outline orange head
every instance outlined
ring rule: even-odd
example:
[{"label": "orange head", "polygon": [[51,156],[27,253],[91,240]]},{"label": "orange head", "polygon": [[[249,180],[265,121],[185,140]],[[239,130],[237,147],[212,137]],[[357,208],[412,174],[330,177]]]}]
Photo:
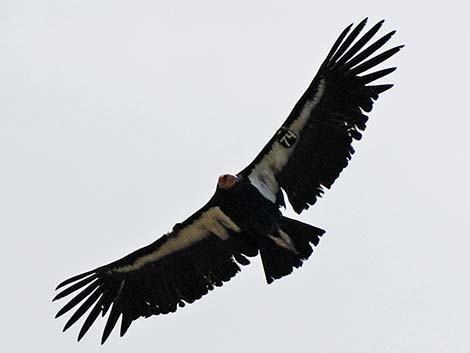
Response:
[{"label": "orange head", "polygon": [[218,182],[217,187],[222,189],[227,190],[231,189],[239,180],[240,179],[236,176],[235,176],[228,174],[223,174],[225,175],[221,175],[218,179]]}]

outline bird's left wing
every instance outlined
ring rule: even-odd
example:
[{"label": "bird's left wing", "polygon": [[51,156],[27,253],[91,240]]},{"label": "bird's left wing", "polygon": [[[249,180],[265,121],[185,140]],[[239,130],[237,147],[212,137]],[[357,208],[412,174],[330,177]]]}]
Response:
[{"label": "bird's left wing", "polygon": [[56,289],[60,291],[53,300],[57,300],[72,294],[76,295],[56,314],[56,318],[74,309],[74,311],[64,327],[64,331],[88,312],[78,336],[79,341],[101,313],[103,317],[109,312],[102,338],[103,344],[121,316],[120,336],[124,335],[133,321],[140,317],[169,313],[200,298],[216,286],[220,286],[234,276],[240,269],[237,263],[245,265],[250,261],[243,255],[252,256],[257,254],[256,247],[250,248],[240,241],[245,236],[239,227],[226,216],[218,206],[208,204],[185,221],[175,226],[173,231],[163,236],[153,243],[109,264],[71,278],[61,283]]},{"label": "bird's left wing", "polygon": [[281,188],[285,191],[294,210],[299,213],[314,203],[323,191],[323,187],[330,188],[350,159],[353,152],[352,141],[361,139],[361,131],[365,129],[367,118],[365,114],[371,111],[373,103],[381,93],[393,86],[389,84],[370,84],[396,70],[389,68],[363,74],[378,65],[399,51],[401,46],[386,50],[372,57],[392,36],[395,32],[388,33],[371,44],[367,45],[383,25],[383,21],[376,24],[359,39],[359,35],[366,23],[365,19],[351,30],[352,25],[346,28],[337,39],[312,82],[281,127],[251,164],[238,175],[243,178],[247,178],[267,198],[276,203],[282,195]]}]

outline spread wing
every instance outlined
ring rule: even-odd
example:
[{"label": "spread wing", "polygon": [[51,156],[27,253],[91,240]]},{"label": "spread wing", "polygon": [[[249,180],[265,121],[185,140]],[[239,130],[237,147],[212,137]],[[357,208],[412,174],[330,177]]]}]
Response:
[{"label": "spread wing", "polygon": [[105,316],[109,311],[102,337],[102,344],[107,339],[117,322],[121,317],[120,336],[124,335],[133,321],[141,317],[175,312],[178,306],[182,307],[187,303],[191,303],[200,298],[214,288],[231,279],[240,269],[237,263],[245,265],[250,262],[243,254],[254,257],[257,253],[257,247],[250,248],[250,236],[243,233],[239,227],[216,206],[209,203],[184,222],[176,225],[173,231],[163,236],[153,243],[134,252],[117,261],[71,278],[61,283],[56,289],[60,291],[53,300],[57,300],[75,294],[56,315],[56,318],[72,310],[75,310],[65,325],[64,332],[88,311],[78,336],[79,341],[100,315]]},{"label": "spread wing", "polygon": [[352,142],[361,138],[361,133],[365,128],[368,117],[364,114],[371,111],[373,103],[381,93],[391,88],[392,84],[370,84],[392,72],[397,68],[388,68],[365,74],[363,73],[375,67],[399,51],[402,46],[395,47],[377,54],[376,53],[392,36],[395,32],[388,33],[371,44],[369,44],[384,22],[379,22],[358,39],[360,33],[365,26],[367,18],[352,29],[352,24],[344,30],[336,41],[309,87],[297,103],[284,123],[252,163],[238,175],[250,180],[264,196],[274,202],[279,201],[281,187],[285,191],[294,210],[299,213],[313,205],[323,192],[323,188],[330,188],[350,159],[354,152]]}]

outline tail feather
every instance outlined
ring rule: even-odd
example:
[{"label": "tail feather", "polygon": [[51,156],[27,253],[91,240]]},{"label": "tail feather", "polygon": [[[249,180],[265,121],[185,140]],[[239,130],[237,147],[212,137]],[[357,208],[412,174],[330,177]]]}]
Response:
[{"label": "tail feather", "polygon": [[319,239],[325,232],[324,230],[283,216],[280,222],[280,226],[281,232],[275,236],[261,238],[259,243],[260,253],[266,278],[268,284],[291,273],[294,268],[298,268],[302,266],[303,261],[309,258],[313,251],[312,244],[315,246],[319,243]]}]

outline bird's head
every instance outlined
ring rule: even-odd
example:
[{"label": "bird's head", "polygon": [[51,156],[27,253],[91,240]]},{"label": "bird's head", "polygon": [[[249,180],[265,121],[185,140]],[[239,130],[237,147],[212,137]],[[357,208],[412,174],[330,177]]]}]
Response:
[{"label": "bird's head", "polygon": [[224,190],[228,190],[232,188],[239,180],[240,179],[236,176],[228,174],[223,174],[225,175],[221,175],[218,179],[217,187]]}]

